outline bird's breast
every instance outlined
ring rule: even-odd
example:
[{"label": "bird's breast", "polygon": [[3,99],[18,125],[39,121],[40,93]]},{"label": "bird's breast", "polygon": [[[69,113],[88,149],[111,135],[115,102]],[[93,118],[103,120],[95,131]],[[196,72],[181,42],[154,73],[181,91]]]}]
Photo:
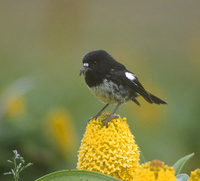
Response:
[{"label": "bird's breast", "polygon": [[104,78],[103,82],[95,86],[90,87],[90,88],[95,95],[102,101],[106,103],[111,104],[115,103],[122,102],[122,103],[127,101],[128,99],[129,101],[129,94],[123,87],[123,86],[115,84],[115,83],[109,80],[105,79]]}]

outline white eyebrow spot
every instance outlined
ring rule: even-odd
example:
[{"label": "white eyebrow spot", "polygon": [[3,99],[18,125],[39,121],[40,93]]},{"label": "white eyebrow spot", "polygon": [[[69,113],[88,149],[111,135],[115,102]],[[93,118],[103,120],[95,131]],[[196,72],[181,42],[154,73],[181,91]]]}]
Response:
[{"label": "white eyebrow spot", "polygon": [[83,65],[84,67],[88,67],[90,65],[88,63],[84,63]]},{"label": "white eyebrow spot", "polygon": [[132,81],[133,80],[137,78],[133,75],[133,74],[129,72],[125,72],[125,76],[130,80]]}]

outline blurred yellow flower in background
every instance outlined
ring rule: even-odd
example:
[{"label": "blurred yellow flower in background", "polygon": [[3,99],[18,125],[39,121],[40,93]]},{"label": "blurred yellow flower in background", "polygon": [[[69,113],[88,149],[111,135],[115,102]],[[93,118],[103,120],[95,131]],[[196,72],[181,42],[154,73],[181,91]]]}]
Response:
[{"label": "blurred yellow flower in background", "polygon": [[5,116],[7,115],[12,118],[18,117],[19,116],[26,112],[26,109],[27,105],[25,99],[25,94],[29,92],[33,87],[34,85],[33,80],[29,77],[23,77],[14,81],[10,84],[1,92],[0,93],[0,120]]},{"label": "blurred yellow flower in background", "polygon": [[63,109],[57,109],[49,113],[47,124],[48,128],[48,133],[49,133],[53,143],[57,146],[58,150],[66,157],[70,156],[68,154],[72,152],[75,146],[76,142],[76,137],[73,122],[72,118],[69,112]]},{"label": "blurred yellow flower in background", "polygon": [[191,172],[190,177],[188,180],[189,181],[200,181],[200,169],[199,168]]},{"label": "blurred yellow flower in background", "polygon": [[109,115],[106,113],[97,118],[97,120],[92,119],[87,126],[86,131],[83,137],[80,148],[78,158],[77,169],[83,170],[96,171],[113,176],[120,179],[128,181],[132,179],[135,169],[139,166],[139,152],[137,144],[135,142],[134,137],[131,132],[125,118],[122,118],[118,115],[114,115],[119,117],[112,120],[108,123],[108,127],[105,126],[102,121],[104,119]]},{"label": "blurred yellow flower in background", "polygon": [[[146,101],[141,96],[136,99],[140,102],[141,106],[138,106],[133,104],[129,104],[129,111],[132,112],[130,113],[135,115],[133,116],[137,116],[140,121],[145,125],[147,125],[158,124],[162,118],[164,118],[166,114],[166,111],[165,106],[161,105],[154,104],[150,104]],[[164,94],[156,93],[161,91],[155,91],[158,90],[154,85],[152,89],[154,91],[148,90],[151,92],[155,95],[165,100],[165,96],[161,96]],[[144,83],[144,84],[146,88],[151,87],[146,83]]]},{"label": "blurred yellow flower in background", "polygon": [[25,113],[26,109],[26,102],[24,97],[23,96],[17,97],[12,97],[12,96],[6,101],[7,107],[7,114],[8,116],[13,118],[21,115],[24,113]]},{"label": "blurred yellow flower in background", "polygon": [[170,167],[164,164],[165,163],[158,160],[153,160],[153,161],[145,163],[138,167],[135,172],[134,176],[133,181],[176,181],[175,172],[173,168],[174,167]]},{"label": "blurred yellow flower in background", "polygon": [[200,67],[200,60],[199,62],[200,58],[200,35],[199,30],[198,32],[194,34],[194,35],[189,38],[188,42],[186,42],[187,47],[186,50],[188,56],[187,61],[188,59],[189,64],[192,68],[193,72],[193,74],[195,73],[199,73]]}]

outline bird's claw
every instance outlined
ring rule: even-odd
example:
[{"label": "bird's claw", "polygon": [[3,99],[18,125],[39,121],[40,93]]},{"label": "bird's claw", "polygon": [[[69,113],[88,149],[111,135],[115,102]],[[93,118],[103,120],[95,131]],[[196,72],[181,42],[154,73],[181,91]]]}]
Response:
[{"label": "bird's claw", "polygon": [[90,123],[90,121],[94,119],[97,120],[97,118],[102,114],[98,114],[92,117],[88,120],[88,123]]},{"label": "bird's claw", "polygon": [[112,115],[110,115],[105,119],[102,120],[104,126],[105,124],[106,126],[107,128],[108,126],[108,122],[112,121],[111,120],[119,118],[119,116],[115,116],[111,114]]},{"label": "bird's claw", "polygon": [[[119,118],[119,116],[117,116],[110,114],[108,117],[102,120],[101,120],[104,126],[105,125],[107,128],[108,126],[108,124],[111,120]],[[90,121],[94,119],[97,120],[97,118],[102,114],[98,114],[92,117],[88,120],[88,123],[90,123]]]}]

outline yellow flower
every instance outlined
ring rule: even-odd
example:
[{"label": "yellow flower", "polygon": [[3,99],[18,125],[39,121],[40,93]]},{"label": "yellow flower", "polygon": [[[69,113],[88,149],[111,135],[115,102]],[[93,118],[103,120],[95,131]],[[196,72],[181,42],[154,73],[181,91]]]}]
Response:
[{"label": "yellow flower", "polygon": [[200,169],[199,168],[191,172],[190,177],[188,180],[189,181],[200,181]]},{"label": "yellow flower", "polygon": [[50,113],[49,118],[47,123],[48,125],[48,130],[52,139],[52,141],[57,147],[61,152],[63,155],[68,156],[68,152],[69,153],[74,149],[75,143],[75,135],[74,128],[72,123],[72,119],[69,113],[61,108]]},{"label": "yellow flower", "polygon": [[7,104],[7,115],[11,117],[16,117],[24,113],[26,108],[25,99],[23,97],[19,97],[15,98],[16,97],[12,97],[10,100],[9,98],[6,104]]},{"label": "yellow flower", "polygon": [[108,112],[99,117],[95,120],[91,120],[87,126],[86,131],[82,140],[80,149],[79,151],[77,168],[81,170],[97,171],[106,174],[113,176],[120,179],[130,181],[132,178],[135,170],[139,164],[139,155],[138,146],[135,144],[134,137],[131,132],[125,118],[122,119],[119,115],[114,115],[119,117],[114,119],[109,122],[107,127],[103,124],[102,120],[108,116]]},{"label": "yellow flower", "polygon": [[135,172],[134,176],[133,181],[176,181],[175,172],[173,168],[166,165],[162,162],[158,160],[153,160],[153,161],[145,163],[138,167]]}]

